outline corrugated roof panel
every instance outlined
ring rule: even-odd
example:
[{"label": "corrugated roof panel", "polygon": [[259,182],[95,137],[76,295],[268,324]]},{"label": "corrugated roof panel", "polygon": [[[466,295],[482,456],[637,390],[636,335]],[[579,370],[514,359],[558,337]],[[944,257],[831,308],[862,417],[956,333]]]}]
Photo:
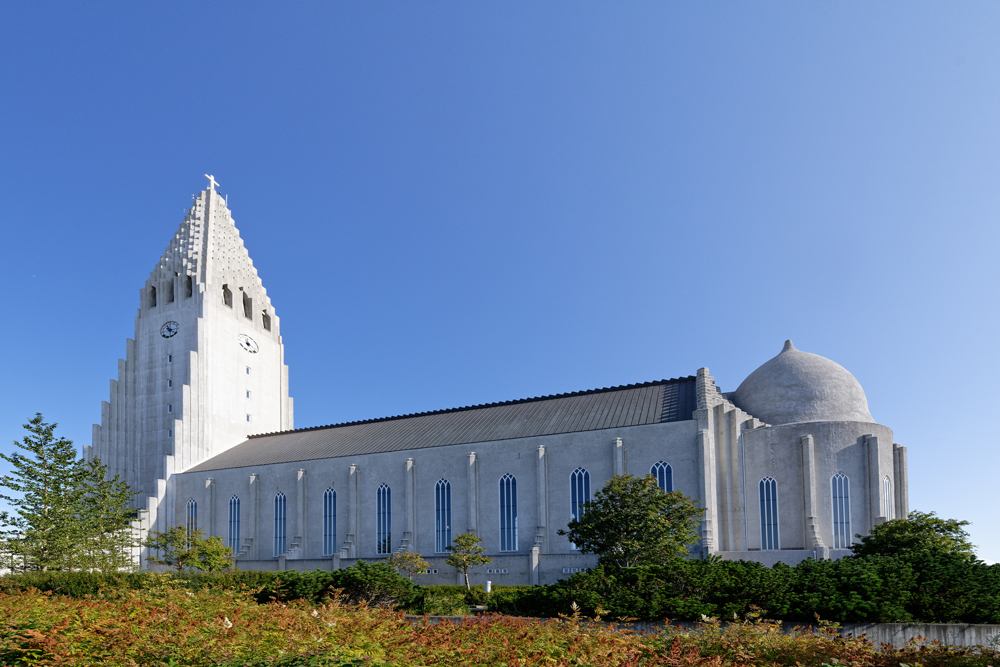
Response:
[{"label": "corrugated roof panel", "polygon": [[192,469],[199,471],[348,456],[468,443],[485,442],[560,433],[567,433],[688,419],[695,403],[695,377],[677,379],[463,408],[255,436]]}]

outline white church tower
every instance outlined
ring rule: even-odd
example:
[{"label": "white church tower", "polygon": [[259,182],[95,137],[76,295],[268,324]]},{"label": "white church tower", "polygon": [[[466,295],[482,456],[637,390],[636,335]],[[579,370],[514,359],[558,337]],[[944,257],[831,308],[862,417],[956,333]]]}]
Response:
[{"label": "white church tower", "polygon": [[91,455],[108,465],[111,474],[120,473],[139,494],[138,506],[146,512],[142,526],[158,530],[186,523],[187,517],[174,517],[172,475],[186,470],[246,440],[248,435],[293,429],[293,414],[279,321],[222,196],[214,188],[219,184],[208,174],[209,186],[199,194],[140,292],[140,305],[135,321],[135,339],[126,340],[126,357],[118,362],[118,381],[111,380],[110,400],[102,404],[101,425],[94,425]]}]

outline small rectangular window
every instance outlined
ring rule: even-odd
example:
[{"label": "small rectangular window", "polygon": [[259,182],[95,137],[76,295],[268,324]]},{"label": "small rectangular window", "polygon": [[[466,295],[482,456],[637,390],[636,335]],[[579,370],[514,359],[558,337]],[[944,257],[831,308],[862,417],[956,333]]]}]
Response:
[{"label": "small rectangular window", "polygon": [[172,379],[168,379],[167,382],[167,386],[168,388],[172,388]]},{"label": "small rectangular window", "polygon": [[167,357],[167,362],[170,363],[172,362],[172,354],[168,354]]},{"label": "small rectangular window", "polygon": [[173,437],[173,431],[172,429],[168,429],[168,437]]},{"label": "small rectangular window", "polygon": [[251,369],[248,365],[246,368],[246,374],[249,375],[251,374]]},{"label": "small rectangular window", "polygon": [[172,413],[172,404],[168,404],[167,408],[167,412],[170,413]]},{"label": "small rectangular window", "polygon": [[248,423],[251,422],[251,416],[250,414],[246,414],[246,420]]},{"label": "small rectangular window", "polygon": [[246,398],[249,399],[251,398],[251,392],[250,390],[246,390]]}]

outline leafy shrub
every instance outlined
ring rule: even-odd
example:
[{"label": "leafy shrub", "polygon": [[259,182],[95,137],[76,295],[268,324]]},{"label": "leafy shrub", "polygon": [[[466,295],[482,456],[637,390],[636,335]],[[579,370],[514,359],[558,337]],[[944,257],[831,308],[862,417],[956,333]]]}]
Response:
[{"label": "leafy shrub", "polygon": [[813,623],[817,617],[835,622],[941,622],[1000,623],[1000,567],[971,560],[959,554],[922,552],[905,556],[870,556],[818,561],[809,559],[793,567],[781,564],[770,568],[753,561],[677,560],[667,565],[624,568],[601,566],[550,585],[497,592],[489,599],[488,610],[515,615],[552,617],[571,613],[574,602],[584,615],[604,615],[613,619],[631,618],[658,621],[666,619],[690,621],[706,617],[737,619],[759,617]]}]

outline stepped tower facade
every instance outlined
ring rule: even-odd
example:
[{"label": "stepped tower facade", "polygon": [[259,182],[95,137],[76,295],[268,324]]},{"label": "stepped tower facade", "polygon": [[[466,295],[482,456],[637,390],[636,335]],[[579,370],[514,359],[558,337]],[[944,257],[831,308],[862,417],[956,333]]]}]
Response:
[{"label": "stepped tower facade", "polygon": [[85,454],[105,462],[111,474],[119,474],[139,493],[138,508],[145,511],[142,527],[160,530],[186,522],[187,518],[174,516],[172,475],[194,467],[245,440],[248,435],[293,429],[293,414],[279,320],[236,227],[225,199],[215,190],[216,181],[208,175],[210,186],[199,194],[139,294],[140,304],[135,321],[135,338],[126,340],[126,358],[118,360],[118,379],[111,381],[110,400],[102,403],[101,424],[93,426],[93,444]]}]

